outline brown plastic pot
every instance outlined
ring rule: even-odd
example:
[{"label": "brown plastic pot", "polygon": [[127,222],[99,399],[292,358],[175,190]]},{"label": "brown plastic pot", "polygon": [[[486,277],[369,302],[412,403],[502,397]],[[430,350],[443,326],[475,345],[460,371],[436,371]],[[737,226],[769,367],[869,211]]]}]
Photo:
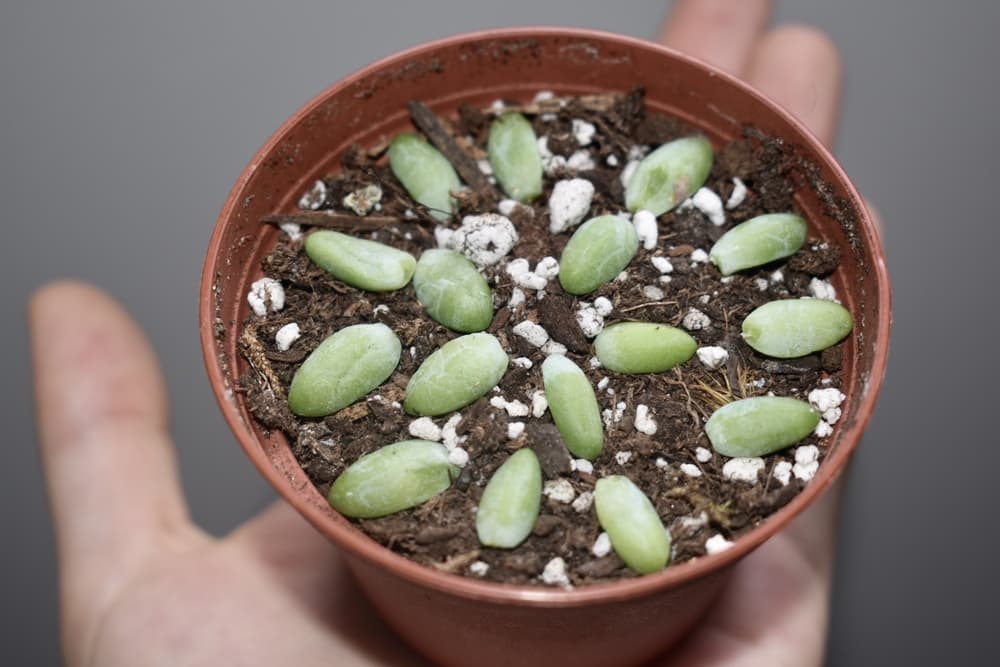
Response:
[{"label": "brown plastic pot", "polygon": [[[444,665],[628,665],[646,660],[680,639],[708,608],[737,561],[778,531],[819,496],[844,468],[872,413],[885,370],[890,319],[890,291],[878,232],[860,197],[832,156],[802,124],[745,84],[701,62],[645,41],[594,31],[543,28],[502,30],[464,35],[433,42],[381,60],[340,81],[301,108],[274,133],[241,174],[220,215],[209,246],[201,287],[201,340],[211,384],[226,419],[246,453],[271,485],[320,531],[340,547],[360,585],[389,624],[419,651]],[[746,124],[789,143],[816,166],[815,176],[828,184],[821,195],[803,186],[795,198],[810,223],[811,233],[842,248],[843,261],[835,276],[837,290],[857,323],[845,354],[847,407],[819,472],[799,496],[724,552],[672,566],[655,575],[570,590],[502,585],[444,573],[420,566],[380,546],[331,509],[297,464],[285,439],[256,425],[234,388],[246,366],[237,349],[239,324],[249,313],[244,297],[251,282],[260,277],[260,260],[274,246],[277,231],[259,221],[265,214],[293,211],[298,197],[316,178],[336,170],[340,156],[351,144],[370,145],[410,126],[406,102],[416,98],[445,114],[463,103],[486,106],[495,98],[528,99],[541,88],[571,95],[624,90],[644,85],[649,108],[681,117],[718,143],[739,136]]]}]

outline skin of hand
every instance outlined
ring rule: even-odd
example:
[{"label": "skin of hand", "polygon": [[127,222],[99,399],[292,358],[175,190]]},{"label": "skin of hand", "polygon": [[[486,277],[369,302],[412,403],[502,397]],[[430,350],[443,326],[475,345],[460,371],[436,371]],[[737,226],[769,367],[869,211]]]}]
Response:
[{"label": "skin of hand", "polygon": [[[39,440],[59,556],[61,644],[68,667],[239,665],[426,665],[384,626],[348,576],[338,550],[281,501],[220,540],[207,535],[190,521],[168,432],[165,384],[149,344],[134,322],[108,295],[80,283],[53,283],[36,292],[29,305]],[[819,665],[827,631],[838,487],[739,564],[718,602],[690,636],[657,664],[702,667]],[[749,82],[804,121],[823,142],[832,142],[837,121],[841,71],[839,55],[830,38],[809,26],[767,28],[771,6],[767,0],[679,0],[659,33],[660,42],[712,63]]]}]

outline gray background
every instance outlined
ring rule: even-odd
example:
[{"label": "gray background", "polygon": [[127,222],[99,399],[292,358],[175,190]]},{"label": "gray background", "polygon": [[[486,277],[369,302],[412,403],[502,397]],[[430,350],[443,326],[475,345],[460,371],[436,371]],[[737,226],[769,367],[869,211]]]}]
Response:
[{"label": "gray background", "polygon": [[[423,2],[217,1],[92,0],[59,2],[4,2],[0,17],[0,191],[4,231],[0,267],[6,316],[0,322],[6,457],[0,476],[0,508],[9,532],[0,551],[0,664],[44,665],[57,663],[54,561],[31,416],[28,348],[21,310],[30,291],[47,279],[65,275],[89,279],[120,297],[149,332],[166,367],[184,479],[196,520],[215,533],[223,533],[273,499],[219,418],[202,366],[197,335],[196,298],[203,251],[224,196],[253,152],[294,108],[340,77],[399,48],[468,29],[531,23],[587,26],[652,38],[663,10],[660,0],[544,3],[533,0]],[[832,34],[845,52],[847,83],[839,156],[863,193],[877,203],[886,219],[890,268],[895,288],[895,326],[889,375],[878,411],[851,470],[840,544],[829,665],[975,663],[987,658],[995,643],[995,563],[998,454],[995,430],[997,300],[992,288],[997,240],[995,165],[1000,11],[999,3],[805,0],[780,2],[776,20],[813,22]],[[210,490],[221,477],[225,494]]]}]

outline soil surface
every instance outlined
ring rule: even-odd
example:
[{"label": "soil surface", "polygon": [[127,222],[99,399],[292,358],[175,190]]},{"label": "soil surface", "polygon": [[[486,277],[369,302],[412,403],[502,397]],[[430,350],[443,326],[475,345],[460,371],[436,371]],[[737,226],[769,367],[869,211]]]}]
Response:
[{"label": "soil surface", "polygon": [[[731,226],[762,213],[794,211],[793,192],[807,180],[787,147],[749,130],[742,138],[716,148],[715,164],[705,185],[727,202],[740,178],[748,190],[744,201],[726,212],[726,223],[717,227],[697,208],[681,207],[658,218],[659,238],[654,250],[640,249],[623,276],[581,299],[564,293],[555,278],[542,290],[523,289],[524,303],[509,306],[515,287],[502,262],[483,271],[493,289],[496,312],[489,331],[497,336],[513,361],[497,389],[461,411],[456,430],[470,459],[452,488],[419,507],[379,519],[355,522],[368,536],[408,558],[443,571],[516,584],[538,584],[551,560],[562,557],[571,586],[635,576],[613,552],[596,556],[591,549],[602,531],[588,496],[601,475],[625,474],[651,498],[672,538],[672,564],[705,555],[708,538],[734,540],[788,502],[805,484],[795,465],[798,446],[816,445],[823,460],[826,438],[811,435],[795,446],[767,457],[754,483],[731,478],[722,471],[728,459],[712,451],[702,425],[715,408],[736,398],[768,394],[805,398],[812,389],[841,386],[841,345],[802,359],[773,361],[750,349],[740,337],[740,323],[754,308],[772,299],[812,295],[810,286],[836,270],[839,250],[811,240],[791,259],[724,279],[710,262],[697,260]],[[342,284],[311,263],[298,240],[283,233],[262,267],[264,275],[280,280],[286,292],[286,307],[262,318],[252,314],[243,324],[242,349],[251,365],[240,381],[251,411],[264,427],[283,431],[307,474],[324,496],[335,477],[359,457],[384,445],[410,438],[410,418],[400,407],[409,377],[435,349],[458,335],[425,316],[411,285],[392,293],[367,293]],[[553,154],[567,156],[585,150],[594,164],[581,171],[561,167],[546,177],[544,194],[530,206],[518,205],[509,214],[521,237],[508,258],[527,258],[532,268],[544,257],[559,257],[573,230],[551,235],[547,205],[554,184],[562,178],[587,178],[597,187],[588,217],[625,211],[620,175],[636,145],[650,147],[693,132],[674,118],[645,112],[641,91],[614,97],[540,101],[523,107]],[[326,178],[298,215],[268,217],[267,222],[321,224],[395,246],[416,255],[436,245],[436,221],[407,195],[386,166],[382,148],[356,148],[343,157],[343,170]],[[324,338],[347,325],[382,321],[398,335],[404,348],[400,364],[388,381],[365,399],[325,419],[303,419],[290,414],[283,397],[299,364]],[[695,357],[668,373],[624,376],[594,364],[592,342],[577,323],[577,312],[600,296],[614,304],[604,324],[627,320],[659,322],[681,327],[692,308],[704,313],[710,323],[689,332],[701,346],[721,346],[730,354],[727,363],[713,371]],[[490,401],[497,396],[531,407],[534,394],[542,389],[540,366],[546,354],[511,331],[525,319],[541,324],[589,376],[606,419],[605,445],[591,470],[572,461],[549,414],[514,416]],[[553,497],[545,496],[532,536],[515,549],[491,549],[478,544],[474,525],[477,501],[495,469],[521,446],[536,450]],[[442,125],[465,156],[482,161],[491,112],[464,107]],[[504,197],[489,177],[460,198],[460,211],[446,227],[457,228],[463,216],[493,212]],[[383,192],[379,205],[363,218],[345,209],[342,198],[372,183]],[[276,330],[295,321],[303,335],[284,353],[275,346]],[[585,147],[574,136],[573,120],[592,123],[597,131]],[[638,406],[645,405],[657,428],[652,435],[635,428]],[[650,258],[667,257],[673,271],[664,275]],[[433,419],[441,427],[452,415]]]}]

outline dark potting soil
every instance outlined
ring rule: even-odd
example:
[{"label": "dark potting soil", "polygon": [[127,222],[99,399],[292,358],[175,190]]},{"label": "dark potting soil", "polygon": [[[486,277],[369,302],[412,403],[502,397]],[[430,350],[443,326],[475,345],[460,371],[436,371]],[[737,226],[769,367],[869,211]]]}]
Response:
[{"label": "dark potting soil", "polygon": [[[470,458],[453,487],[421,506],[379,519],[355,521],[360,529],[387,548],[435,569],[502,582],[536,584],[549,561],[562,557],[572,586],[635,576],[613,552],[597,556],[591,551],[601,530],[588,496],[601,476],[623,474],[637,484],[653,502],[672,538],[672,564],[705,555],[710,536],[734,540],[788,502],[808,483],[788,472],[795,462],[796,446],[768,456],[754,483],[730,478],[722,472],[727,458],[712,452],[702,425],[718,406],[734,399],[770,393],[804,399],[812,389],[841,387],[841,346],[795,361],[767,359],[747,346],[739,335],[743,318],[759,305],[775,299],[810,295],[810,283],[835,271],[840,251],[811,238],[793,258],[724,279],[710,262],[697,260],[731,226],[760,214],[794,210],[793,193],[809,179],[790,148],[749,129],[742,138],[716,148],[715,164],[705,185],[727,202],[738,178],[748,187],[745,201],[726,212],[726,224],[714,226],[698,208],[680,208],[658,217],[659,241],[653,250],[640,249],[621,278],[584,297],[570,296],[552,279],[541,293],[526,288],[524,304],[509,306],[515,286],[503,262],[482,270],[493,289],[496,312],[490,328],[513,361],[497,389],[461,411],[455,430]],[[300,241],[283,234],[262,265],[263,275],[282,281],[286,294],[286,307],[263,317],[250,315],[243,324],[241,347],[250,364],[240,381],[250,411],[264,427],[283,432],[305,472],[325,497],[332,481],[359,457],[388,444],[409,438],[410,417],[400,407],[409,377],[434,350],[458,335],[428,318],[410,286],[391,293],[369,293],[345,285],[311,263]],[[518,205],[508,214],[521,238],[507,259],[526,258],[532,267],[544,257],[559,257],[573,230],[551,235],[547,204],[555,182],[574,177],[589,179],[597,188],[587,218],[625,210],[620,174],[634,145],[654,146],[693,132],[677,119],[645,111],[641,90],[626,95],[548,100],[514,107],[527,113],[552,153],[568,157],[582,148],[592,157],[593,167],[579,172],[564,167],[545,177],[544,194],[530,206]],[[435,246],[436,221],[409,197],[387,168],[382,147],[353,149],[342,158],[342,170],[326,178],[306,211],[267,218],[266,222],[330,227],[386,243],[416,255]],[[395,332],[404,346],[400,364],[388,381],[365,399],[322,420],[292,416],[283,397],[298,366],[323,339],[347,325],[382,321]],[[575,317],[583,302],[591,303],[604,296],[614,305],[604,324],[627,320],[659,322],[681,327],[691,308],[705,314],[711,323],[689,332],[701,346],[721,346],[730,354],[727,363],[713,371],[695,358],[668,372],[645,375],[616,374],[593,364],[592,339],[585,336]],[[590,378],[606,420],[605,447],[590,469],[576,467],[547,411],[540,416],[513,416],[490,400],[498,396],[532,407],[533,394],[542,390],[540,366],[546,355],[511,329],[525,319],[540,324]],[[563,480],[544,501],[532,535],[516,549],[489,549],[478,544],[475,529],[476,504],[494,470],[521,446],[537,452],[546,482]],[[456,163],[464,152],[465,169],[486,157],[484,148],[491,112],[465,107],[449,122],[415,106],[414,119],[427,135],[444,134],[444,151]],[[463,178],[479,186],[461,194],[458,214],[445,226],[456,229],[464,216],[495,212],[503,195],[485,174]],[[364,218],[344,209],[342,198],[373,183],[382,189],[380,205]],[[275,347],[276,330],[294,321],[303,335],[284,353]],[[597,130],[585,148],[573,135],[573,119],[590,122]],[[652,435],[635,428],[638,406],[644,405],[657,426]],[[650,260],[654,255],[669,258],[674,271],[664,275]],[[826,439],[811,434],[798,445],[816,445],[823,460]],[[433,419],[440,428],[453,415]]]}]

